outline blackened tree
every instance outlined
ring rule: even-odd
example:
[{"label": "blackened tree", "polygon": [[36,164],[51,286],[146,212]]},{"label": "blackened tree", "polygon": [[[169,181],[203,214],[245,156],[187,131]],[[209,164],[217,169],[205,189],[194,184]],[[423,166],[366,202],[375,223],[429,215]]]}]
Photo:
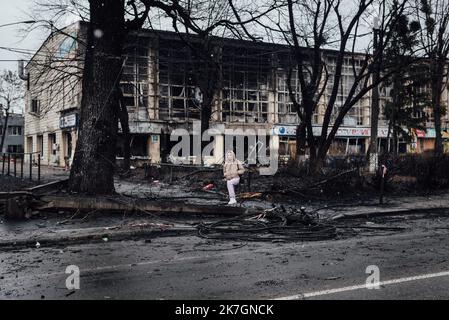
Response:
[{"label": "blackened tree", "polygon": [[[236,9],[233,15],[220,19],[205,29],[195,26],[198,21],[186,7],[187,1],[174,0],[170,1],[144,0],[71,0],[43,0],[52,3],[45,8],[56,11],[55,17],[61,17],[68,13],[81,16],[88,24],[87,37],[82,72],[82,95],[78,138],[69,181],[69,191],[90,194],[110,194],[114,192],[114,183],[113,178],[115,166],[116,146],[118,131],[118,120],[122,120],[122,128],[127,121],[123,116],[125,112],[121,103],[120,79],[124,65],[124,47],[127,35],[134,31],[138,30],[147,22],[151,25],[150,10],[158,9],[163,11],[175,21],[184,24],[188,29],[199,31],[204,35],[209,35],[211,30],[230,27],[235,28],[242,23]],[[205,88],[203,93],[204,117],[204,123],[208,122],[210,117],[208,113],[212,97],[210,93],[216,86],[206,80],[204,85],[203,80],[197,82]],[[232,4],[232,0],[227,1]]]}]

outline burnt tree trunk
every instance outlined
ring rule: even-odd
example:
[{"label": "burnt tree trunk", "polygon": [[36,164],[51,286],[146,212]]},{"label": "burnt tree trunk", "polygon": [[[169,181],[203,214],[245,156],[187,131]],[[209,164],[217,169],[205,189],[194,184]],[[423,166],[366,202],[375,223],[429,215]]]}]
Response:
[{"label": "burnt tree trunk", "polygon": [[345,113],[340,113],[337,117],[333,125],[331,130],[325,139],[321,141],[317,144],[316,151],[316,155],[313,159],[311,156],[310,171],[316,174],[321,172],[321,170],[325,164],[326,157],[331,145],[334,140],[339,127],[342,124]]},{"label": "burnt tree trunk", "polygon": [[311,158],[310,165],[310,169],[309,169],[311,173],[316,174],[320,173],[325,163],[326,156],[330,145],[330,143],[328,146],[326,141],[325,144],[321,146],[317,149],[316,156],[313,158]]},{"label": "burnt tree trunk", "polygon": [[81,104],[79,134],[69,181],[69,191],[90,194],[111,194],[115,192],[113,179],[115,163],[118,125],[119,92],[117,91],[122,68],[122,52],[125,32],[124,11],[124,0],[90,0],[90,21],[88,33],[83,76],[83,94]]},{"label": "burnt tree trunk", "polygon": [[306,151],[306,123],[302,120],[301,123],[297,125],[296,132],[296,162],[298,166],[302,166],[305,159]]}]

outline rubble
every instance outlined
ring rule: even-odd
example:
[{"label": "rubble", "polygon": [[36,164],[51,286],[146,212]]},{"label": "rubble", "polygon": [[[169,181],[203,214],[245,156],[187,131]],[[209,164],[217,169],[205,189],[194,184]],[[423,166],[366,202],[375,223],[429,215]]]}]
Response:
[{"label": "rubble", "polygon": [[211,183],[207,184],[207,185],[203,187],[203,191],[205,191],[210,190],[214,188],[214,184]]},{"label": "rubble", "polygon": [[[18,191],[0,192],[0,213],[5,212],[5,219],[25,219],[35,216],[53,214],[58,216],[65,215],[64,221],[58,221],[57,225],[72,223],[74,218],[79,222],[85,222],[95,213],[110,213],[124,215],[138,212],[150,217],[152,221],[142,221],[126,226],[127,232],[147,236],[151,230],[170,231],[165,234],[177,234],[173,232],[175,219],[190,217],[190,232],[197,232],[200,237],[211,239],[235,239],[243,241],[267,241],[276,242],[299,241],[310,241],[337,238],[343,233],[348,236],[363,230],[377,232],[383,231],[402,232],[401,228],[390,228],[380,225],[360,224],[355,227],[347,222],[347,217],[368,215],[375,213],[379,215],[390,214],[391,209],[384,207],[372,207],[366,199],[361,201],[359,196],[363,189],[358,187],[367,182],[358,169],[328,170],[318,175],[297,175],[288,168],[281,168],[275,176],[253,176],[251,188],[245,183],[241,183],[237,189],[238,206],[230,206],[224,205],[227,201],[226,187],[220,172],[215,178],[209,174],[216,174],[217,169],[209,169],[204,171],[200,169],[187,174],[178,172],[176,183],[167,183],[162,175],[161,180],[145,181],[141,178],[129,177],[125,180],[120,178],[116,185],[119,193],[113,196],[90,196],[65,193],[66,179],[27,188]],[[96,235],[80,236],[78,240],[85,239],[102,241],[106,234],[113,231],[119,232],[121,236],[105,237],[109,240],[126,237],[123,226],[117,224]],[[45,246],[56,241],[52,239],[37,238]],[[344,203],[342,195],[347,195],[351,202]],[[334,209],[337,205],[343,207],[341,211]],[[320,208],[324,210],[324,214],[317,215]],[[358,202],[354,203],[354,195],[358,196]],[[401,213],[412,210],[406,207]],[[392,203],[390,195],[386,202]],[[223,220],[220,216],[231,217]],[[359,208],[352,210],[355,204]],[[140,171],[136,169],[137,177]],[[421,206],[416,210],[423,210]]]},{"label": "rubble", "polygon": [[256,215],[247,215],[243,216],[211,223],[201,223],[198,227],[198,236],[209,239],[221,239],[251,241],[277,241],[319,240],[332,239],[337,236],[336,227],[328,222],[322,221],[313,213],[308,213],[304,210],[293,208],[286,208],[282,206],[266,210],[262,214]]},{"label": "rubble", "polygon": [[13,176],[3,175],[0,174],[0,192],[8,192],[20,190],[36,185],[36,182],[22,179]]}]

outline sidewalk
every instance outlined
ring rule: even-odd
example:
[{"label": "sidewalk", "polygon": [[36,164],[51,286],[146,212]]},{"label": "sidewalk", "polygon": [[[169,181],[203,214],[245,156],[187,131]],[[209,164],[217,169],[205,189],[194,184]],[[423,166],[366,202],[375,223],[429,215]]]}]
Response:
[{"label": "sidewalk", "polygon": [[374,199],[365,205],[349,206],[344,206],[338,207],[338,213],[333,210],[324,210],[319,213],[332,219],[339,219],[387,215],[410,213],[421,213],[442,211],[449,210],[449,194],[437,194],[439,195],[421,196],[415,196],[401,197],[397,196],[384,199],[384,204],[379,204],[379,199]]},{"label": "sidewalk", "polygon": [[[40,171],[41,177],[41,181],[48,182],[66,178],[69,176],[69,172],[62,167],[53,166],[45,165],[41,165]],[[12,160],[10,163],[10,170],[9,175],[21,178],[22,173],[23,175],[23,179],[30,182],[30,169],[29,162],[25,162],[23,165],[23,173],[21,171],[21,167],[20,162],[17,163],[16,168],[16,175],[14,175],[14,163]],[[38,167],[35,163],[32,166],[32,181],[37,182],[38,176]],[[0,161],[0,175],[2,172],[2,166],[4,162]],[[5,166],[5,175],[7,174],[8,166],[6,161]]]},{"label": "sidewalk", "polygon": [[[134,239],[149,239],[153,237],[168,236],[174,236],[182,234],[197,234],[195,225],[201,222],[211,222],[226,219],[222,216],[207,216],[184,213],[175,216],[146,214],[141,212],[130,215],[95,212],[86,216],[82,213],[75,217],[71,217],[72,213],[62,211],[57,214],[51,214],[25,221],[5,221],[3,216],[0,216],[0,250],[10,250],[51,246],[65,246],[69,244],[80,243],[115,241]],[[239,205],[254,212],[262,211],[277,205],[283,205],[287,207],[305,207],[307,212],[317,211],[321,219],[331,220],[368,217],[386,215],[414,213],[440,212],[449,211],[449,194],[441,192],[428,196],[385,196],[383,205],[379,204],[378,196],[374,193],[364,200],[357,196],[349,198],[357,200],[340,199],[329,201],[323,199],[310,202],[302,198],[293,199],[295,202],[283,203],[273,203],[267,200],[255,199],[242,201]],[[183,201],[189,204],[225,205],[228,197],[223,192],[215,191],[201,191],[201,184],[179,183],[170,184],[158,181],[151,182],[144,180],[121,179],[115,178],[116,191],[125,196],[130,196],[134,198],[155,199],[169,202],[174,200]],[[43,176],[46,181],[59,180],[67,177],[68,172],[58,168],[43,166]]]},{"label": "sidewalk", "polygon": [[[133,214],[125,217],[120,214],[108,214],[96,213],[86,218],[82,216],[72,220],[67,212],[25,221],[0,221],[0,251],[42,247],[63,247],[69,244],[114,241],[137,239],[149,239],[162,236],[174,236],[186,234],[196,234],[195,225],[200,222],[209,222],[223,219],[223,217],[206,217],[194,216],[178,217],[156,216],[141,214]],[[378,198],[361,205],[337,204],[319,211],[321,218],[333,220],[338,219],[359,218],[384,215],[449,211],[449,196],[444,194],[425,197],[418,196],[386,198],[384,205],[378,205]],[[309,211],[315,210],[319,207],[313,205],[306,210]]]},{"label": "sidewalk", "polygon": [[142,214],[135,214],[127,216],[123,216],[119,214],[108,214],[94,213],[88,218],[84,213],[74,219],[69,213],[59,213],[61,214],[45,216],[24,221],[6,221],[0,218],[0,251],[28,248],[51,247],[63,247],[69,244],[101,242],[152,238],[158,236],[174,236],[183,234],[196,232],[193,220],[185,220],[175,224],[171,221],[146,216]]}]

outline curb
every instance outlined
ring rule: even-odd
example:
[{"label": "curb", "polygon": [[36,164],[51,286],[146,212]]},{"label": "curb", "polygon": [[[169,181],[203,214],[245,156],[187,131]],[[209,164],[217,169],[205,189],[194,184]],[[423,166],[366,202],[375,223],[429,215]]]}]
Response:
[{"label": "curb", "polygon": [[353,219],[351,218],[372,217],[378,216],[395,215],[409,214],[420,213],[430,213],[432,212],[437,213],[442,212],[449,211],[449,207],[435,207],[431,208],[425,208],[403,209],[390,210],[380,211],[366,212],[362,213],[348,214],[339,214],[331,218],[330,220]]},{"label": "curb", "polygon": [[169,237],[185,235],[196,233],[197,229],[195,228],[174,228],[166,230],[154,229],[148,230],[144,229],[140,230],[133,230],[115,231],[105,230],[101,233],[97,232],[93,233],[77,235],[47,237],[49,236],[34,236],[27,238],[0,241],[0,251],[8,251],[29,248],[36,248],[36,242],[39,242],[40,248],[51,247],[60,247],[75,244],[105,242],[104,238],[107,238],[107,242],[111,241],[132,240],[137,238],[139,239],[149,239],[157,237]]},{"label": "curb", "polygon": [[[36,241],[40,244],[39,248],[52,247],[63,247],[69,245],[87,243],[95,243],[106,242],[102,239],[106,237],[108,241],[137,240],[150,239],[158,237],[171,237],[196,234],[197,230],[195,227],[189,227],[181,228],[162,229],[155,229],[121,230],[118,231],[104,230],[104,232],[87,233],[83,234],[63,236],[39,236],[37,235],[25,238],[4,240],[0,240],[0,251],[7,251],[31,248],[36,248]],[[339,214],[329,219],[332,220],[341,220],[359,218],[366,218],[378,216],[387,216],[420,213],[441,213],[449,211],[449,207],[434,207],[432,208],[398,209],[394,210],[376,211],[351,214]]]}]

